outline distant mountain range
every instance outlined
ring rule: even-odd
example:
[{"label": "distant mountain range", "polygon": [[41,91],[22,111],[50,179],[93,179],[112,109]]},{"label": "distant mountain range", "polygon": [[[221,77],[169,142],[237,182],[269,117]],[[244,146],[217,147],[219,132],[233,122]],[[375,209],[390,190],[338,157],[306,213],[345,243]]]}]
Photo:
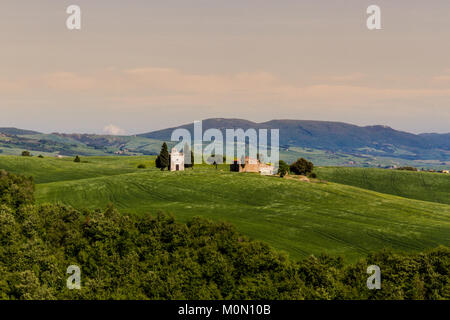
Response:
[{"label": "distant mountain range", "polygon": [[[202,121],[203,131],[212,128],[220,129],[224,133],[226,129],[280,129],[280,144],[283,157],[290,160],[306,152],[320,160],[326,157],[335,159],[341,158],[331,163],[341,164],[340,160],[354,163],[352,157],[358,158],[362,164],[371,166],[380,157],[387,159],[401,159],[411,161],[421,160],[426,161],[430,160],[443,164],[450,159],[450,133],[444,134],[429,133],[419,134],[414,134],[396,130],[389,127],[380,125],[372,126],[360,126],[339,122],[296,120],[275,120],[259,123],[241,119],[233,119],[213,118]],[[156,131],[133,136],[115,136],[88,134],[64,134],[60,133],[44,134],[35,131],[12,128],[0,128],[0,153],[7,154],[20,154],[23,150],[27,150],[50,155],[58,154],[70,156],[77,155],[147,155],[158,154],[162,141],[170,141],[171,135],[174,129],[183,128],[188,129],[193,136],[193,123]],[[317,150],[315,156],[310,152]]]},{"label": "distant mountain range", "polygon": [[9,135],[29,135],[38,134],[40,133],[36,131],[26,130],[10,127],[2,127],[4,128],[0,128],[0,133],[6,134]]},{"label": "distant mountain range", "polygon": [[[212,128],[220,129],[224,133],[225,129],[232,129],[241,128],[245,130],[250,128],[261,129],[280,129],[280,145],[288,148],[294,146],[349,153],[363,153],[371,155],[390,156],[408,159],[448,159],[450,155],[450,134],[422,134],[418,135],[395,130],[389,127],[380,125],[363,127],[340,122],[296,120],[276,120],[260,123],[239,119],[230,119],[215,118],[202,121],[203,131]],[[139,136],[161,140],[169,140],[174,129],[181,128],[188,129],[193,135],[193,123],[176,127],[146,133]]]}]

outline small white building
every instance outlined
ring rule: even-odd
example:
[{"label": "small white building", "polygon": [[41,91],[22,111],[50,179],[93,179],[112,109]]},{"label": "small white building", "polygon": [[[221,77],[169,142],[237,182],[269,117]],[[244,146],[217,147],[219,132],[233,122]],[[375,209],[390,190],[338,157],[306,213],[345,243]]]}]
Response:
[{"label": "small white building", "polygon": [[170,171],[184,171],[184,153],[178,151],[174,148],[172,148],[170,156]]}]

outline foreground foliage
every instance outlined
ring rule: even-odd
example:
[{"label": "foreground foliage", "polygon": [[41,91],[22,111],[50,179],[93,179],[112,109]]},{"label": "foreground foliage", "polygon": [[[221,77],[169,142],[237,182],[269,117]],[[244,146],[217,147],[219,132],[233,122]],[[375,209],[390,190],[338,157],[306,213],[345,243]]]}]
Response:
[{"label": "foreground foliage", "polygon": [[[33,205],[33,195],[32,180],[2,172],[0,176],[0,190],[0,299],[6,299],[450,299],[450,249],[442,247],[423,253],[405,255],[384,251],[372,254],[353,265],[346,265],[342,258],[323,255],[316,257],[312,256],[299,262],[290,260],[286,255],[276,252],[264,243],[250,240],[237,232],[231,224],[215,223],[197,217],[184,224],[176,222],[173,217],[161,214],[154,217],[147,215],[138,216],[121,214],[111,206],[104,210],[78,211],[68,206],[58,205]],[[382,273],[382,290],[368,290],[366,286],[366,267],[372,264],[380,266]],[[69,265],[78,265],[81,269],[81,290],[67,290],[66,285],[66,270]]]}]

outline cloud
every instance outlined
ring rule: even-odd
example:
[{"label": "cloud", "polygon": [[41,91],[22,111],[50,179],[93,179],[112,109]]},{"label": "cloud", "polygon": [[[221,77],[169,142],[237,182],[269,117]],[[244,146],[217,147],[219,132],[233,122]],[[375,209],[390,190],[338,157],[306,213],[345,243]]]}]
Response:
[{"label": "cloud", "polygon": [[255,91],[266,90],[268,86],[273,86],[279,81],[276,77],[267,72],[244,72],[226,75],[184,73],[179,70],[167,68],[139,68],[139,69],[124,70],[123,75],[128,85],[132,85],[136,88],[143,87],[155,90],[168,91],[175,93],[189,93],[214,94],[231,93],[239,91]]},{"label": "cloud", "polygon": [[437,83],[441,82],[442,83],[446,83],[450,81],[450,69],[448,68],[447,68],[443,70],[442,74],[434,76],[432,79],[433,82],[437,82]]},{"label": "cloud", "polygon": [[446,82],[450,81],[450,75],[438,75],[440,76],[435,76],[433,79],[434,81],[439,82]]},{"label": "cloud", "polygon": [[365,78],[366,76],[365,74],[357,72],[346,74],[321,77],[316,77],[319,79],[326,82],[350,82],[359,81]]},{"label": "cloud", "polygon": [[[3,101],[7,101],[5,97],[30,105],[38,101],[48,101],[49,104],[70,103],[80,108],[92,109],[99,114],[106,112],[122,113],[126,112],[148,116],[152,113],[157,116],[165,112],[179,118],[182,114],[196,112],[201,109],[216,114],[226,112],[237,115],[252,109],[254,113],[270,115],[285,113],[294,114],[304,114],[303,110],[330,113],[330,118],[344,108],[351,113],[365,111],[374,112],[374,106],[387,113],[392,113],[393,106],[404,112],[410,112],[412,108],[418,110],[416,116],[420,119],[422,113],[426,113],[425,107],[434,106],[434,117],[442,117],[448,115],[448,104],[450,100],[450,88],[444,84],[432,86],[433,78],[428,78],[428,84],[422,87],[412,88],[405,81],[401,82],[402,87],[390,85],[382,86],[365,82],[363,86],[357,79],[366,79],[363,73],[349,73],[313,79],[305,84],[286,79],[268,72],[249,72],[210,74],[201,74],[170,68],[142,67],[144,68],[124,69],[110,68],[91,71],[87,73],[65,72],[50,73],[39,76],[24,78],[19,81],[9,81],[0,79],[0,91],[3,95]],[[113,125],[104,128],[109,134],[124,134],[123,130]]]},{"label": "cloud", "polygon": [[21,91],[27,87],[28,86],[24,83],[25,81],[5,79],[0,79],[0,92],[3,93],[7,94],[12,93],[12,94],[21,92]]},{"label": "cloud", "polygon": [[104,132],[109,135],[125,135],[126,133],[127,132],[123,129],[115,125],[111,124],[109,124],[103,128],[103,132]]},{"label": "cloud", "polygon": [[68,90],[72,91],[87,90],[92,89],[96,87],[96,83],[94,78],[87,76],[83,76],[70,72],[59,72],[57,73],[52,73],[42,76],[42,79],[45,85],[49,88],[59,90]]}]

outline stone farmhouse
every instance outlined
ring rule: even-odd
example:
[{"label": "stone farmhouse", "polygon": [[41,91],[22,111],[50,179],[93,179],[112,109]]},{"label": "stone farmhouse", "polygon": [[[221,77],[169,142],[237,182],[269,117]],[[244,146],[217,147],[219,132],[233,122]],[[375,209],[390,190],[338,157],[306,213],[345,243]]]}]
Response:
[{"label": "stone farmhouse", "polygon": [[235,160],[230,166],[230,171],[235,172],[251,172],[258,173],[262,175],[272,175],[275,173],[275,169],[273,165],[261,163],[258,159],[252,158],[248,157],[245,157],[244,163],[241,163],[241,161]]},{"label": "stone farmhouse", "polygon": [[184,156],[183,152],[180,152],[178,151],[174,148],[172,148],[170,155],[170,165],[169,167],[170,171],[184,171]]}]

